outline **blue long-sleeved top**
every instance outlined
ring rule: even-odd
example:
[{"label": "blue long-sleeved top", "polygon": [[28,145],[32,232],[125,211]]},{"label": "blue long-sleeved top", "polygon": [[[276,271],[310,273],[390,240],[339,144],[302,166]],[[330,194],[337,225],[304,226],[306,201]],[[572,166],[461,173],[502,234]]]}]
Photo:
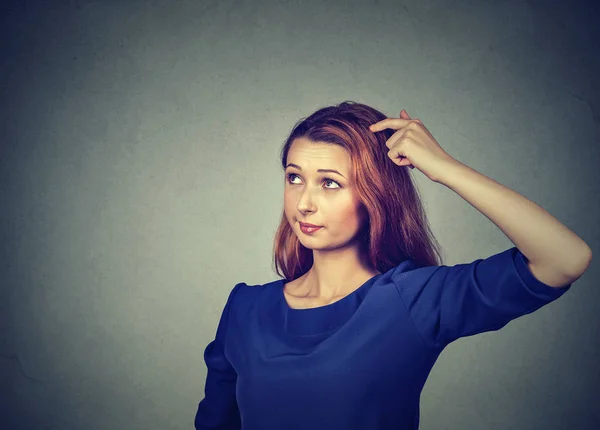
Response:
[{"label": "blue long-sleeved top", "polygon": [[282,279],[262,285],[236,284],[229,295],[218,325],[215,338],[204,350],[204,359],[208,370],[204,398],[200,401],[195,418],[195,429],[292,430],[393,430],[418,428],[420,394],[432,367],[444,347],[458,338],[500,329],[513,319],[532,312],[564,294],[571,287],[554,288],[542,283],[528,270],[526,257],[514,246],[497,254],[465,264],[419,267],[410,259],[384,273],[377,275],[337,302],[322,307],[303,309],[291,308],[285,299]]}]

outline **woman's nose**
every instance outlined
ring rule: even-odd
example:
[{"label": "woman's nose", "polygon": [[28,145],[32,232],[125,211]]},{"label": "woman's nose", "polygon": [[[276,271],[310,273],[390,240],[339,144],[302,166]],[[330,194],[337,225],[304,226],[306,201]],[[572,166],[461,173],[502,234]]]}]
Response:
[{"label": "woman's nose", "polygon": [[297,206],[298,210],[302,212],[314,210],[314,205],[313,198],[310,193],[309,191],[305,190],[301,195],[298,202]]}]

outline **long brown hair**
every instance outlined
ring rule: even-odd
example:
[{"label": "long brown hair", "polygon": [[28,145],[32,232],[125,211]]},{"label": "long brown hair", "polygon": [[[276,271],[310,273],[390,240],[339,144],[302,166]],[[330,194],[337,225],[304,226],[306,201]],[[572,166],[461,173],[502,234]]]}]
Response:
[{"label": "long brown hair", "polygon": [[[339,145],[346,149],[351,156],[352,174],[351,180],[361,201],[361,210],[366,210],[369,216],[361,232],[361,245],[366,253],[368,263],[379,272],[384,273],[408,259],[414,260],[419,267],[443,264],[438,244],[430,229],[418,190],[408,169],[394,164],[387,155],[388,149],[384,143],[395,131],[388,129],[375,133],[368,129],[369,125],[387,118],[383,113],[367,105],[351,101],[346,101],[339,104],[322,108],[296,123],[281,150],[281,163],[285,172],[289,149],[296,138],[305,138],[311,141]],[[313,252],[301,244],[288,221],[283,211],[274,240],[274,262],[276,274],[292,281],[307,272],[313,264]]]}]

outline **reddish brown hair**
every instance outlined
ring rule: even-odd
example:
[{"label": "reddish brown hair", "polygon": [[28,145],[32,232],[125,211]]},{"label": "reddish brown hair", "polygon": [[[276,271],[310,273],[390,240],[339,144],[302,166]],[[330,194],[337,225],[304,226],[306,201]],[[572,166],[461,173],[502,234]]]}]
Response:
[{"label": "reddish brown hair", "polygon": [[[361,232],[361,245],[365,251],[371,268],[384,273],[407,259],[412,259],[420,266],[441,265],[442,259],[438,244],[430,229],[419,194],[408,168],[395,165],[388,156],[385,142],[395,131],[388,129],[375,133],[368,129],[369,125],[387,118],[383,113],[367,105],[345,100],[340,104],[322,108],[296,123],[281,149],[281,161],[284,172],[287,162],[287,155],[294,140],[302,137],[314,142],[327,143],[342,146],[350,153],[352,170],[351,181],[361,202],[361,210],[367,210],[368,219]],[[274,261],[276,273],[288,280],[296,279],[311,268],[313,261],[312,251],[301,244],[283,212],[274,240]]]}]

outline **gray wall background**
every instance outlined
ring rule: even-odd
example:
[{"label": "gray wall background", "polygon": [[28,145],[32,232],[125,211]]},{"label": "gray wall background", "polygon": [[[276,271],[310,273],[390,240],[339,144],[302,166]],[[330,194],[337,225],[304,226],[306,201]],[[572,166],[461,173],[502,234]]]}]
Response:
[{"label": "gray wall background", "polygon": [[[599,216],[600,119],[598,6],[580,1],[343,1],[69,1],[59,2],[10,2],[2,5],[0,198],[0,367],[3,429],[191,429],[207,376],[202,351],[213,338],[226,297],[237,282],[264,283],[277,279],[271,264],[273,237],[283,204],[283,178],[278,159],[279,148],[295,122],[323,106],[350,100],[369,104],[394,117],[403,109],[423,121],[443,148],[455,158],[540,204],[600,253]],[[496,331],[457,340],[444,351],[428,379],[421,397],[421,429],[590,429],[600,427],[599,317],[598,256],[591,267],[563,298]],[[453,192],[413,170],[433,229],[444,249],[447,265],[488,257],[513,245],[493,223]]]}]

